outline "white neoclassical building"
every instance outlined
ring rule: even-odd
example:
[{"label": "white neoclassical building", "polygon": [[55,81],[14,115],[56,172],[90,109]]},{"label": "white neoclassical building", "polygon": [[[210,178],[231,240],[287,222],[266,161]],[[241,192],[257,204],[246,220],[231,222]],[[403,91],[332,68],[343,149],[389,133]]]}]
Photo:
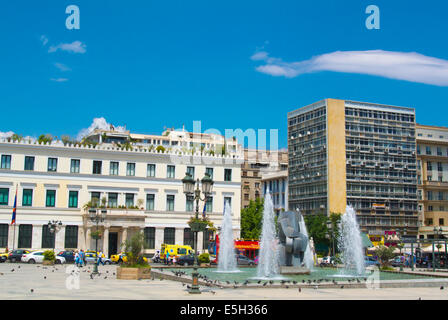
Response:
[{"label": "white neoclassical building", "polygon": [[[182,179],[187,171],[197,179],[202,179],[207,171],[214,181],[213,193],[206,206],[206,213],[218,228],[221,224],[224,202],[229,201],[232,209],[235,238],[240,237],[241,169],[243,154],[232,148],[226,154],[184,149],[169,149],[161,150],[133,141],[125,146],[120,144],[102,142],[84,145],[58,142],[39,144],[33,141],[14,141],[4,138],[0,143],[0,250],[20,248],[33,249],[53,248],[57,250],[68,249],[94,249],[96,225],[90,221],[85,205],[96,201],[106,212],[106,219],[99,227],[100,238],[97,246],[108,255],[120,252],[122,243],[137,231],[144,231],[146,246],[145,252],[149,254],[160,248],[162,243],[183,244],[193,244],[193,236],[186,221],[193,215],[194,204],[183,192]],[[210,234],[198,234],[198,251],[206,250]],[[48,222],[53,220],[62,221],[62,226],[54,234],[49,231]],[[16,225],[11,225],[11,220],[16,190],[17,195]],[[100,134],[104,140],[115,133],[105,132]],[[200,213],[203,213],[203,202],[200,202]]]}]

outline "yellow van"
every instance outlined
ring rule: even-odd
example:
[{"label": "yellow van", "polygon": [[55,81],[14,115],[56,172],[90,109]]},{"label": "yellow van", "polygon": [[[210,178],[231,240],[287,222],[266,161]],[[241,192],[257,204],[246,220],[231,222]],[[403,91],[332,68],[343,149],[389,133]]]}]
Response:
[{"label": "yellow van", "polygon": [[187,245],[178,245],[162,244],[161,247],[160,255],[160,259],[164,261],[165,262],[167,252],[169,252],[169,256],[171,257],[175,256],[177,257],[186,255],[191,254],[195,253],[194,252],[191,246]]}]

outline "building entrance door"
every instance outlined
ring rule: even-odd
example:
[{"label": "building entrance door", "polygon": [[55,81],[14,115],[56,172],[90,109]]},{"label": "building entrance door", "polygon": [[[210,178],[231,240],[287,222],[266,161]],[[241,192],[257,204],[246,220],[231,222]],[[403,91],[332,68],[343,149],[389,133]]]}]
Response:
[{"label": "building entrance door", "polygon": [[117,254],[118,244],[118,233],[116,232],[109,232],[109,246],[108,250],[109,252],[109,256]]}]

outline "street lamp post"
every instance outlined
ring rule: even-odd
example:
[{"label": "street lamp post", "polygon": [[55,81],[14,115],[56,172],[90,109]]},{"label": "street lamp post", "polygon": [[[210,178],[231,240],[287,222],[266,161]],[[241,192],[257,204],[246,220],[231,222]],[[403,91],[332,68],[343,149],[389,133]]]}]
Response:
[{"label": "street lamp post", "polygon": [[[90,209],[89,210],[89,217],[91,221],[92,222],[96,224],[95,248],[96,256],[98,255],[98,234],[99,224],[100,222],[104,222],[106,220],[107,210],[103,209],[96,209],[92,208]],[[94,268],[92,274],[96,275],[97,273],[98,275],[98,262],[94,263]]]},{"label": "street lamp post", "polygon": [[[187,171],[186,175],[182,181],[183,187],[184,192],[187,197],[193,197],[193,199],[196,203],[194,222],[190,223],[191,230],[194,234],[194,260],[192,278],[192,285],[189,290],[189,294],[200,294],[198,282],[198,273],[197,271],[198,267],[197,244],[197,235],[199,231],[205,232],[207,229],[204,223],[206,218],[205,211],[203,214],[203,223],[199,222],[199,201],[206,202],[212,192],[213,185],[213,181],[207,172],[204,177],[201,181],[202,185],[202,193],[205,197],[201,198],[200,182],[198,178],[195,183],[195,181]],[[194,188],[196,184],[196,190]]]},{"label": "street lamp post", "polygon": [[[437,242],[439,245],[439,236],[442,232],[442,228],[440,226],[439,228],[435,227],[434,227],[433,231],[434,231],[435,236],[432,242],[432,257],[433,263],[432,261],[433,267],[433,272],[435,272],[436,263],[435,256],[435,238],[437,238]],[[440,260],[440,256],[439,254],[439,258]]]},{"label": "street lamp post", "polygon": [[48,225],[49,232],[54,235],[53,248],[53,252],[55,249],[55,244],[56,238],[55,240],[56,234],[56,233],[62,226],[62,222],[58,220],[51,220],[53,221],[49,221],[47,225]]}]

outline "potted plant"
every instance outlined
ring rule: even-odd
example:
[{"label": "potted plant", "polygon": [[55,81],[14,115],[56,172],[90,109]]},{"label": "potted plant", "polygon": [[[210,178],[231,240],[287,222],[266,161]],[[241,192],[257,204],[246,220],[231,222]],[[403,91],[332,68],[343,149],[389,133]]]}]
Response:
[{"label": "potted plant", "polygon": [[207,227],[213,223],[207,218],[199,218],[191,217],[189,221],[188,220],[188,224],[190,227],[192,232],[198,231],[196,232],[202,232],[206,231]]},{"label": "potted plant", "polygon": [[96,230],[96,231],[91,232],[91,238],[94,239],[101,239],[102,235],[102,234],[100,230]]},{"label": "potted plant", "polygon": [[202,266],[209,266],[210,264],[210,257],[209,253],[202,253],[202,254],[198,256],[198,261],[201,267]]},{"label": "potted plant", "polygon": [[43,260],[43,264],[46,265],[53,265],[55,262],[56,258],[55,254],[53,250],[47,250],[43,252],[43,256],[44,256]]},{"label": "potted plant", "polygon": [[126,255],[126,260],[121,266],[117,268],[117,279],[133,280],[146,279],[150,279],[151,273],[150,275],[151,266],[145,261],[142,253],[144,245],[144,236],[143,232],[138,232],[133,235],[130,239],[125,241],[124,245],[124,251]]}]

